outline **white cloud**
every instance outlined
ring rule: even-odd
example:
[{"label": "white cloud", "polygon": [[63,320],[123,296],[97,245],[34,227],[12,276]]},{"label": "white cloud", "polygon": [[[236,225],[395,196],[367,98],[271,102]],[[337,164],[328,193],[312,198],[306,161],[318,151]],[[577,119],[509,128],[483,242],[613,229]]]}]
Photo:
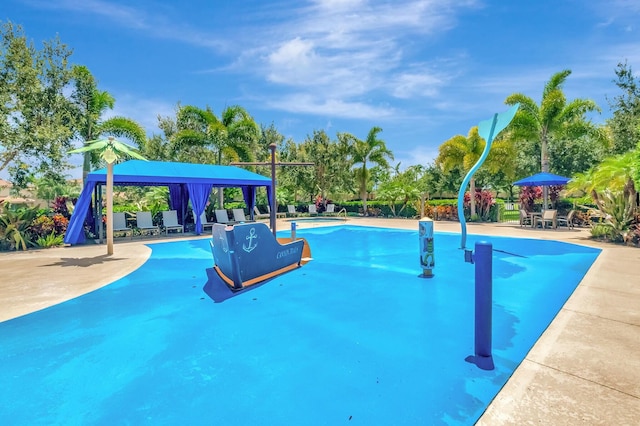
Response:
[{"label": "white cloud", "polygon": [[350,102],[339,99],[325,99],[314,97],[308,94],[300,94],[296,95],[291,95],[275,100],[268,100],[266,107],[289,112],[345,118],[368,119],[389,117],[394,115],[395,111],[391,108],[383,106],[374,106],[359,102]]},{"label": "white cloud", "polygon": [[[414,165],[418,165],[427,166],[433,163],[438,154],[438,149],[426,144],[423,146],[419,146],[407,151],[398,150],[394,151],[395,159],[394,163],[401,162],[401,169],[404,170],[409,166]],[[439,145],[442,142],[438,142]]]},{"label": "white cloud", "polygon": [[96,16],[100,18],[93,26],[98,27],[101,22],[117,31],[122,27],[136,30],[147,37],[154,38],[175,40],[193,45],[214,48],[222,50],[226,49],[226,43],[214,34],[195,29],[188,24],[172,19],[172,16],[155,11],[148,11],[141,8],[119,4],[106,0],[59,0],[55,1],[29,0],[27,2],[36,8],[62,10],[74,13]]}]

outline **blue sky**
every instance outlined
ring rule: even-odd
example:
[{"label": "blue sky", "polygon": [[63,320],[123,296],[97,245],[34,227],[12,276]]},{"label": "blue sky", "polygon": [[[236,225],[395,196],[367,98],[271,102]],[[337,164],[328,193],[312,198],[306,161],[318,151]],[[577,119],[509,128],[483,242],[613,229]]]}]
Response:
[{"label": "blue sky", "polygon": [[180,1],[140,0],[2,0],[0,19],[22,25],[28,37],[38,44],[57,35],[74,50],[73,63],[86,65],[98,80],[100,89],[109,91],[117,101],[111,115],[125,115],[138,121],[151,133],[159,133],[156,116],[174,115],[177,103],[211,107],[217,115],[226,106],[238,104],[246,108],[259,124],[274,124],[281,133],[300,143],[315,130],[323,129],[334,139],[337,132],[349,132],[364,140],[371,126],[383,127],[382,137],[403,167],[431,163],[440,144],[456,134],[466,135],[471,127],[505,109],[504,98],[519,91],[539,101],[544,85],[552,74],[567,68],[573,71],[564,88],[568,98],[593,98],[604,111],[593,120],[600,123],[611,114],[606,99],[620,94],[613,82],[617,63],[627,61],[637,73],[640,68],[640,3],[636,0],[541,0],[533,2],[486,0],[377,1],[373,0]]}]

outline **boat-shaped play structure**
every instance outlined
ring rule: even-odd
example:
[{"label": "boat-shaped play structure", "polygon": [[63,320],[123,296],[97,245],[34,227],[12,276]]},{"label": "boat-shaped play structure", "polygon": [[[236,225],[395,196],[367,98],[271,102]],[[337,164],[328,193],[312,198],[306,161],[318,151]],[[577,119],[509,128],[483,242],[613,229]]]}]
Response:
[{"label": "boat-shaped play structure", "polygon": [[311,252],[308,244],[305,239],[301,238],[276,238],[266,224],[259,222],[252,222],[230,225],[214,224],[210,243],[214,261],[214,270],[216,274],[231,290],[238,291],[252,285],[260,283],[302,266],[311,258]]}]

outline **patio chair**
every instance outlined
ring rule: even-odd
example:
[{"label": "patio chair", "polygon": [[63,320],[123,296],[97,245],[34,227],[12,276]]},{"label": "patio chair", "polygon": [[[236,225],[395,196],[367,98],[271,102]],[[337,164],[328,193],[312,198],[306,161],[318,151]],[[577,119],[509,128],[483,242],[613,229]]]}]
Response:
[{"label": "patio chair", "polygon": [[522,209],[519,210],[520,214],[520,225],[521,227],[526,225],[533,226],[532,222],[532,218],[528,213],[526,210]]},{"label": "patio chair", "polygon": [[[282,217],[286,217],[287,215],[285,212],[281,213],[277,212],[277,208],[276,210],[276,214],[275,212],[276,218]],[[271,210],[269,205],[267,205],[267,209],[270,216],[271,213]]]},{"label": "patio chair", "polygon": [[124,233],[125,237],[129,233],[132,239],[133,232],[132,228],[128,227],[126,223],[125,212],[117,212],[113,214],[113,229],[114,237],[116,233]]},{"label": "patio chair", "polygon": [[179,232],[183,232],[184,230],[183,226],[178,223],[177,214],[177,210],[172,210],[168,211],[162,211],[162,220],[164,231],[167,236],[170,230],[174,230]]},{"label": "patio chair", "polygon": [[298,212],[296,210],[294,205],[287,205],[287,216],[290,217],[296,217],[298,216]]},{"label": "patio chair", "polygon": [[234,222],[240,223],[249,222],[251,221],[246,218],[246,217],[243,209],[238,208],[236,209],[232,209],[233,216],[234,218]]},{"label": "patio chair", "polygon": [[315,204],[309,204],[308,207],[308,211],[310,215],[318,215],[317,209]]},{"label": "patio chair", "polygon": [[326,209],[327,210],[323,213],[326,215],[330,215],[328,216],[334,215],[336,214],[335,209],[335,204],[327,204]]},{"label": "patio chair", "polygon": [[269,218],[270,216],[270,214],[266,213],[261,213],[257,206],[254,206],[254,219],[258,219]]},{"label": "patio chair", "polygon": [[140,231],[141,234],[149,233],[152,235],[155,233],[159,234],[159,228],[155,225],[153,223],[151,212],[147,211],[143,212],[136,212],[136,226]]},{"label": "patio chair", "polygon": [[217,223],[226,224],[230,224],[234,222],[230,220],[226,209],[217,209],[215,210],[216,221]]},{"label": "patio chair", "polygon": [[562,224],[566,226],[570,229],[574,228],[574,224],[573,220],[575,215],[575,210],[571,210],[566,216],[558,216],[556,220],[558,227]]},{"label": "patio chair", "polygon": [[200,216],[200,219],[203,231],[204,229],[205,231],[207,227],[212,228],[215,222],[209,222],[206,216],[206,212],[204,211],[203,211]]},{"label": "patio chair", "polygon": [[557,210],[545,210],[541,217],[535,217],[534,222],[534,227],[538,228],[538,224],[540,224],[542,228],[546,228],[548,222],[552,228],[557,228]]}]

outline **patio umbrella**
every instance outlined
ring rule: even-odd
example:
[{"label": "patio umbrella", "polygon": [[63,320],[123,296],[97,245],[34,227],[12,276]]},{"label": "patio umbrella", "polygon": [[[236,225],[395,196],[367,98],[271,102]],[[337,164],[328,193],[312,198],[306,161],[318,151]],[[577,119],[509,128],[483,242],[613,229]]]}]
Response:
[{"label": "patio umbrella", "polygon": [[566,177],[565,177],[546,172],[542,172],[519,180],[513,183],[514,185],[523,186],[539,186],[560,185],[564,185],[571,179]]},{"label": "patio umbrella", "polygon": [[547,187],[551,185],[564,185],[571,179],[566,177],[565,177],[546,172],[542,172],[519,180],[513,183],[514,185],[523,186],[543,186],[543,209],[547,210],[546,209],[547,205]]}]

